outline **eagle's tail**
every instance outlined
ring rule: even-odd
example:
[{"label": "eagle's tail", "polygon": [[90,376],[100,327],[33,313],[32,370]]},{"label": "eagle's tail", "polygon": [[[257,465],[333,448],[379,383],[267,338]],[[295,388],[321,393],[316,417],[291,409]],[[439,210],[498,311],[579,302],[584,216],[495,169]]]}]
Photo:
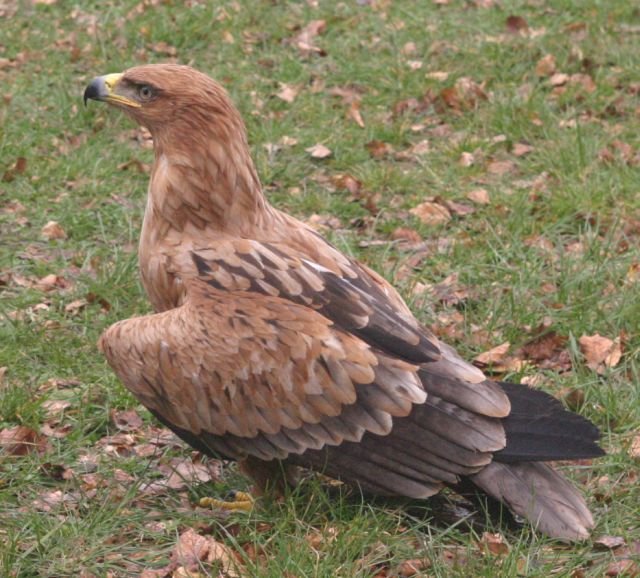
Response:
[{"label": "eagle's tail", "polygon": [[569,541],[587,539],[594,522],[583,498],[570,482],[546,464],[541,462],[504,463],[494,461],[479,472],[469,478],[471,482],[491,497],[505,504],[513,513],[526,518],[540,531],[555,538]]},{"label": "eagle's tail", "polygon": [[493,462],[468,479],[485,493],[505,504],[516,514],[526,518],[536,527],[547,535],[566,540],[578,540],[587,538],[593,525],[593,519],[581,495],[570,482],[542,461],[572,460],[602,456],[604,452],[597,444],[600,434],[598,428],[580,415],[567,411],[558,400],[542,391],[532,389],[520,384],[497,383],[507,395],[511,404],[511,412],[502,422],[506,435],[506,448],[494,454]]}]

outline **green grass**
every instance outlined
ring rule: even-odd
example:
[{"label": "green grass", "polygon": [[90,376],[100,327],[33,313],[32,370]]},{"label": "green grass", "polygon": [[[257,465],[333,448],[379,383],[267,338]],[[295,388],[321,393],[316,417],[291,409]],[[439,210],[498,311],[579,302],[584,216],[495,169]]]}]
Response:
[{"label": "green grass", "polygon": [[[177,61],[191,64],[224,82],[244,115],[261,177],[273,204],[302,218],[336,216],[341,226],[325,232],[333,241],[392,280],[412,302],[414,283],[437,284],[455,271],[470,297],[458,306],[416,299],[414,311],[427,325],[457,319],[447,339],[469,357],[509,340],[514,353],[544,322],[567,339],[573,367],[563,372],[531,366],[515,377],[543,375],[545,389],[562,396],[574,389],[584,394],[579,410],[602,428],[607,457],[565,469],[584,489],[598,524],[593,536],[620,535],[629,543],[640,540],[638,462],[629,449],[640,425],[640,279],[636,273],[640,258],[639,142],[637,8],[626,2],[502,2],[488,8],[456,0],[442,6],[432,2],[295,2],[146,3],[60,2],[49,5],[18,3],[0,28],[0,205],[0,367],[8,368],[0,383],[0,430],[22,425],[37,431],[48,424],[46,449],[23,456],[0,455],[0,575],[5,576],[137,576],[144,569],[165,567],[179,535],[190,526],[238,551],[250,576],[397,576],[407,559],[429,560],[428,576],[601,576],[617,554],[586,543],[566,548],[524,529],[490,528],[503,532],[510,548],[503,556],[482,554],[480,531],[438,523],[437,507],[415,517],[398,505],[368,503],[356,495],[339,494],[311,478],[282,503],[266,503],[250,515],[225,518],[193,506],[199,496],[248,485],[230,466],[219,481],[151,496],[143,491],[171,458],[190,456],[189,448],[160,444],[152,455],[138,456],[134,450],[154,437],[153,421],[114,378],[95,346],[99,333],[112,322],[150,310],[137,278],[136,248],[148,175],[125,162],[151,163],[152,151],[139,145],[131,122],[104,105],[81,106],[83,88],[94,75],[121,70],[144,61],[164,61],[162,41],[175,49]],[[477,187],[488,190],[492,202],[441,226],[426,226],[407,211],[429,197],[467,203],[466,194]],[[624,340],[624,358],[601,376],[585,366],[577,338],[595,333]],[[556,95],[548,79],[535,76],[536,62],[553,53],[559,73],[591,75],[593,90],[570,84]],[[488,98],[456,111],[437,95],[464,76],[482,85]],[[118,433],[111,412],[137,407],[145,422],[132,432],[132,442],[105,449],[104,437]],[[287,40],[311,20],[326,20],[326,31],[313,40],[327,55],[303,57]],[[376,138],[398,151],[427,138],[431,150],[417,159],[373,158],[365,145]],[[378,215],[372,216],[365,203],[332,185],[332,176],[347,173],[361,181],[363,191],[377,195]],[[358,89],[364,129],[347,116],[348,105],[329,92],[334,86]],[[390,240],[399,226],[415,229],[425,245],[408,249]],[[394,115],[394,105],[409,98],[422,99],[430,91],[433,104]],[[504,21],[512,14],[527,19],[530,35],[508,35]],[[46,241],[40,232],[50,220],[60,223],[68,238]],[[304,149],[321,142],[333,150],[331,159],[315,162]],[[282,83],[298,86],[299,94],[291,104],[276,98]],[[489,172],[492,161],[513,160],[514,170],[502,176]],[[266,146],[288,136],[298,141],[270,155]],[[51,273],[60,277],[51,291],[32,286]],[[68,402],[58,417],[48,417],[47,402]],[[533,151],[519,158],[512,154],[515,143],[528,143]],[[26,158],[26,170],[10,174],[18,157]],[[627,158],[615,149],[617,140],[632,147]],[[461,153],[473,153],[474,165],[460,166]],[[79,298],[88,301],[79,311],[64,308]],[[449,73],[444,82],[426,76],[436,70]],[[407,61],[422,61],[422,68],[413,71]]]}]

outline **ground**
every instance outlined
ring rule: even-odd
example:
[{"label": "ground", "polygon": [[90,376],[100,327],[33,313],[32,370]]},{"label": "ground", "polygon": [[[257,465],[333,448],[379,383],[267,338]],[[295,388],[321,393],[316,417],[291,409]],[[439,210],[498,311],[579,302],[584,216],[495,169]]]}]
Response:
[{"label": "ground", "polygon": [[[4,576],[187,576],[189,568],[245,576],[573,576],[632,575],[639,550],[640,307],[639,52],[640,12],[629,3],[468,0],[307,2],[71,2],[36,0],[0,3],[0,446],[0,573]],[[120,114],[99,103],[82,107],[82,89],[93,76],[122,70],[136,63],[170,61],[192,64],[224,82],[244,115],[261,177],[273,204],[313,224],[342,248],[384,274],[400,288],[420,318],[465,355],[498,374],[545,388],[601,427],[608,457],[562,468],[583,487],[597,522],[592,541],[567,548],[524,529],[490,525],[469,530],[455,501],[417,511],[394,504],[374,504],[314,477],[280,503],[265,501],[254,512],[225,515],[197,507],[197,498],[249,486],[231,465],[203,459],[162,430],[117,381],[95,346],[99,333],[112,322],[150,310],[137,278],[136,249],[152,153],[148,137]]]}]

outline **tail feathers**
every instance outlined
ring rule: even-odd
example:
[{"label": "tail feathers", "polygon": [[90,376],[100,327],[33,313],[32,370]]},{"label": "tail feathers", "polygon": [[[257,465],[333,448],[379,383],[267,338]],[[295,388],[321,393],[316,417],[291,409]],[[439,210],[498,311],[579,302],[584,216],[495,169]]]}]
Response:
[{"label": "tail feathers", "polygon": [[477,486],[490,496],[504,503],[516,514],[526,518],[540,531],[554,538],[567,541],[575,541],[587,539],[594,522],[584,500],[571,483],[549,466],[539,462],[518,463],[508,464],[493,462],[469,479]]},{"label": "tail feathers", "polygon": [[511,413],[501,421],[506,433],[506,448],[494,454],[495,461],[506,463],[525,461],[543,461],[581,459],[601,456],[605,453],[596,443],[600,436],[598,428],[582,416],[566,410],[560,402],[545,392],[532,389],[524,385],[501,382],[500,385],[508,397],[511,404]]}]

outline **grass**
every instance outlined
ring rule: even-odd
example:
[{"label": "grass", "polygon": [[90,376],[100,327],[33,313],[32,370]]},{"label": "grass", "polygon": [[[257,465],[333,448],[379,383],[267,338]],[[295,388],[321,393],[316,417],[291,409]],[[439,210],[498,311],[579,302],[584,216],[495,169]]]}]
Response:
[{"label": "grass", "polygon": [[[167,565],[179,534],[192,527],[238,551],[250,576],[401,576],[407,559],[429,560],[428,576],[601,576],[625,550],[599,550],[590,542],[566,548],[524,529],[489,528],[504,532],[508,553],[486,554],[481,531],[437,523],[435,509],[418,516],[397,505],[372,503],[330,489],[311,478],[282,503],[266,503],[252,514],[224,517],[192,506],[199,496],[248,485],[230,466],[216,485],[198,484],[157,495],[143,491],[169,461],[191,456],[189,448],[157,443],[151,455],[138,453],[157,433],[152,420],[117,381],[94,346],[101,331],[114,321],[149,310],[137,278],[135,249],[143,211],[150,150],[141,145],[130,122],[105,106],[82,107],[81,94],[89,78],[146,61],[176,60],[196,66],[225,83],[246,119],[258,168],[273,204],[304,219],[338,217],[326,233],[340,246],[391,279],[414,304],[415,313],[469,357],[509,340],[515,353],[542,324],[567,337],[570,371],[531,365],[512,377],[542,377],[543,387],[561,397],[572,391],[581,412],[602,428],[607,457],[564,470],[582,485],[598,524],[593,536],[614,535],[636,544],[640,536],[638,461],[631,448],[640,424],[640,309],[638,305],[640,246],[639,142],[637,29],[640,15],[632,3],[572,2],[503,2],[484,9],[473,2],[248,2],[60,2],[49,4],[5,3],[6,23],[0,29],[0,152],[0,366],[7,370],[0,382],[0,431],[20,425],[45,434],[43,450],[19,456],[0,454],[0,573],[4,576],[132,576]],[[585,365],[577,339],[592,334],[623,338],[624,354],[619,364],[598,375]],[[476,211],[438,226],[423,224],[408,211],[430,197],[465,203]],[[454,272],[470,297],[456,305],[415,297],[415,283],[438,284]],[[290,41],[308,21],[325,19],[326,30],[311,41],[327,54],[304,56]],[[426,138],[430,151],[410,160],[372,156],[365,145],[376,139],[402,151]],[[481,85],[487,97],[451,106],[443,96],[464,76]],[[555,91],[548,76],[536,76],[536,65],[547,53],[554,56],[558,73],[590,75],[592,87],[577,76]],[[336,87],[358,92],[364,128],[346,114],[350,106],[329,91]],[[134,407],[144,420],[123,440],[113,417]],[[393,106],[431,91],[432,104],[395,115]],[[404,246],[390,240],[399,226],[415,230],[424,244]],[[334,176],[347,173],[363,183],[359,196],[335,187]],[[67,238],[46,241],[40,231],[49,220],[59,222]],[[529,33],[508,34],[505,21],[514,14],[527,20]],[[334,152],[330,159],[316,162],[304,149],[322,142]],[[490,204],[475,207],[465,195],[478,187],[490,193]],[[284,84],[299,92],[290,104],[276,97]],[[525,156],[514,155],[517,142],[533,147]],[[474,155],[471,167],[459,164],[462,152]],[[495,170],[501,160],[514,163],[504,175]],[[286,136],[298,142],[270,152]],[[376,214],[366,208],[369,194],[375,194]],[[434,78],[433,72],[448,72],[446,80]]]}]

